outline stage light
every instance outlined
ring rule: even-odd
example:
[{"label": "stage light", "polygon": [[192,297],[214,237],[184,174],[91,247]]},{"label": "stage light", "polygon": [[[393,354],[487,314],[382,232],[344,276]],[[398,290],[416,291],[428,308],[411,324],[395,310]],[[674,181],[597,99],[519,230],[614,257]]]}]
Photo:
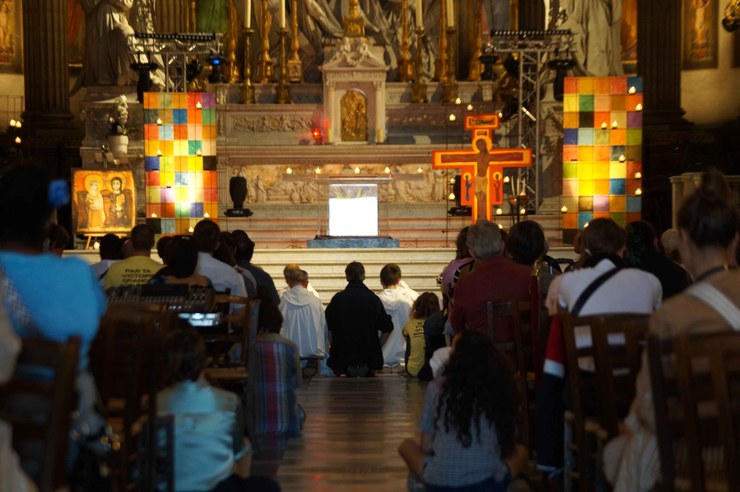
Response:
[{"label": "stage light", "polygon": [[225,60],[220,53],[215,55],[208,59],[208,64],[212,67],[212,71],[208,78],[209,82],[214,83],[219,83],[223,82],[224,74],[224,64]]}]

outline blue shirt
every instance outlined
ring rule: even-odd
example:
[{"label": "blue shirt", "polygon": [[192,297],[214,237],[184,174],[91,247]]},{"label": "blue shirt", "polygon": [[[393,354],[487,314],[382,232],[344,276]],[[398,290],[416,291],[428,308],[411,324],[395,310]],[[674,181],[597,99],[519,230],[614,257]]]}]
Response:
[{"label": "blue shirt", "polygon": [[487,421],[485,415],[480,416],[480,439],[476,437],[476,423],[471,422],[472,443],[466,449],[458,439],[455,425],[451,421],[449,432],[445,432],[444,417],[444,404],[441,410],[441,415],[437,416],[437,403],[441,393],[442,378],[433,381],[428,385],[420,424],[421,431],[432,436],[432,455],[425,457],[423,476],[425,482],[434,485],[455,487],[476,484],[492,477],[498,481],[502,481],[507,477],[508,467],[501,459],[501,450],[496,431],[495,426]]},{"label": "blue shirt", "polygon": [[[106,296],[88,264],[76,258],[61,258],[52,254],[31,255],[12,252],[0,252],[0,264],[21,298],[39,332],[35,334],[56,341],[65,341],[72,336],[79,336],[81,340],[79,370],[86,369],[88,364],[88,350],[98,330],[100,320],[106,309]],[[18,324],[9,309],[9,314],[15,331],[20,336],[35,335]]]},{"label": "blue shirt", "polygon": [[185,381],[171,386],[159,392],[157,396],[157,410],[159,415],[174,415],[175,454],[174,461],[175,491],[209,491],[231,474],[235,463],[245,453],[244,440],[245,432],[242,415],[242,408],[237,396],[233,393],[212,387],[201,378],[197,381]]}]

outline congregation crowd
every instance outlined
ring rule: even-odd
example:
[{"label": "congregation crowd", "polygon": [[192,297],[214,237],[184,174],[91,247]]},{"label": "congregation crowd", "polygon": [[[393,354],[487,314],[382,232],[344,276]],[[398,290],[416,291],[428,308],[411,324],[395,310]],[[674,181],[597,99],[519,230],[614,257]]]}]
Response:
[{"label": "congregation crowd", "polygon": [[[81,261],[52,255],[56,241],[50,234],[53,213],[46,176],[38,168],[18,167],[5,174],[0,182],[0,383],[13,375],[13,361],[25,337],[37,336],[61,342],[74,335],[81,340],[77,384],[79,420],[93,433],[104,423],[95,408],[95,384],[88,368],[88,353],[107,307],[105,290],[130,285],[186,285],[260,300],[256,357],[266,365],[258,374],[257,395],[271,395],[267,405],[244,409],[240,396],[211,385],[204,375],[209,360],[205,343],[194,327],[174,330],[162,341],[163,385],[157,396],[157,413],[176,418],[175,490],[237,490],[248,485],[250,447],[243,412],[263,412],[259,432],[299,436],[306,416],[295,397],[304,371],[314,362],[321,377],[371,377],[383,370],[428,383],[420,422],[421,440],[405,439],[398,449],[410,472],[409,490],[504,491],[521,473],[530,472],[532,463],[555,482],[567,463],[564,412],[569,408],[562,314],[574,317],[623,313],[650,315],[650,332],[666,338],[685,333],[740,330],[740,272],[737,268],[739,219],[737,206],[723,177],[714,171],[705,173],[700,188],[680,207],[677,230],[660,237],[649,223],[641,220],[622,227],[608,217],[592,220],[576,240],[577,262],[560,261],[549,256],[543,227],[533,221],[518,222],[506,233],[496,223],[480,220],[458,233],[456,256],[439,276],[440,292],[417,293],[403,280],[400,266],[390,262],[381,269],[377,294],[366,283],[364,264],[354,261],[345,267],[346,287],[332,297],[326,308],[309,281],[309,273],[294,263],[284,266],[285,287],[280,293],[272,276],[252,262],[255,244],[244,231],[221,231],[217,223],[205,218],[195,226],[192,236],[161,237],[155,244],[161,262],[151,258],[156,233],[144,223],[133,228],[126,240],[110,233],[100,240],[100,262],[90,266]],[[631,407],[620,409],[624,422],[621,434],[608,444],[603,459],[606,476],[616,491],[651,490],[660,476],[650,382],[644,360]],[[531,370],[536,376],[535,429],[532,443],[521,442],[516,428],[520,403],[516,380],[520,375],[498,345],[513,341],[515,328],[510,317],[492,317],[487,305],[515,301],[531,303]],[[10,450],[10,427],[0,420],[0,490],[35,490]],[[578,360],[578,370],[593,373],[593,361]],[[577,334],[580,345],[592,343],[588,332]],[[72,470],[76,447],[71,444],[69,457]]]}]

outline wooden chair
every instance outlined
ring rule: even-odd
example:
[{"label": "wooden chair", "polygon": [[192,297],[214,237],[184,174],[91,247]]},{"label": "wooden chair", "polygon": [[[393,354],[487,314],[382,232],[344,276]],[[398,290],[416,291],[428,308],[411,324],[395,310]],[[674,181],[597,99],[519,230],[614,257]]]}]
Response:
[{"label": "wooden chair", "polygon": [[533,342],[535,335],[532,329],[532,315],[530,302],[518,301],[499,303],[487,301],[486,308],[488,336],[495,341],[494,335],[497,321],[508,320],[513,332],[513,342],[496,343],[497,347],[512,360],[515,370],[520,400],[520,411],[518,419],[518,439],[529,449],[533,449],[533,435],[534,409],[535,397],[534,393],[536,349]]},{"label": "wooden chair", "polygon": [[708,490],[740,490],[740,461],[738,457],[740,447],[737,424],[740,417],[740,332],[685,335],[672,339],[661,339],[656,336],[649,336],[647,345],[656,422],[656,433],[661,466],[661,491],[688,490],[702,492]]},{"label": "wooden chair", "polygon": [[[149,457],[140,457],[137,453],[141,448],[138,444],[140,440],[154,442],[153,426],[146,427],[151,436],[140,436],[147,422],[155,421],[156,415],[155,405],[161,370],[156,353],[160,341],[171,328],[173,314],[167,311],[167,306],[140,304],[130,305],[118,304],[110,306],[102,319],[99,331],[90,351],[91,359],[90,367],[95,378],[104,412],[109,424],[121,437],[120,461],[116,465],[116,483],[124,490],[133,486],[147,486],[153,474],[154,460]],[[147,463],[147,469],[137,468],[140,463]]]},{"label": "wooden chair", "polygon": [[77,369],[80,340],[75,336],[63,344],[39,338],[24,338],[17,362],[15,375],[5,385],[0,387],[0,418],[13,426],[13,446],[19,456],[22,468],[36,483],[40,491],[52,491],[66,485],[67,452],[69,447],[70,425],[74,402],[74,392]]},{"label": "wooden chair", "polygon": [[[642,346],[647,329],[648,316],[635,314],[615,314],[602,316],[576,317],[565,315],[561,317],[565,342],[567,379],[570,398],[570,410],[566,412],[566,421],[572,425],[573,438],[567,447],[575,456],[575,469],[569,472],[569,478],[578,481],[578,490],[591,491],[605,484],[599,471],[598,460],[599,450],[609,437],[617,435],[619,422],[634,397],[634,384],[640,365]],[[593,371],[583,370],[579,364],[581,360],[593,365]]]}]

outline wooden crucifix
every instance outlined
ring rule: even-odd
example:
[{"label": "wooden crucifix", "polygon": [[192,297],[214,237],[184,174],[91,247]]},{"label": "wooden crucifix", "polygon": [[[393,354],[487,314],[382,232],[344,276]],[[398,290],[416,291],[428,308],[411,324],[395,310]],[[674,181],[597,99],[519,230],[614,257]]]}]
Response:
[{"label": "wooden crucifix", "polygon": [[503,204],[505,195],[503,185],[503,169],[508,168],[523,168],[532,166],[532,150],[519,148],[494,148],[492,143],[493,131],[501,126],[498,115],[467,115],[465,121],[465,130],[472,130],[472,150],[433,151],[433,169],[458,169],[461,175],[460,204],[473,208],[472,219],[473,224],[480,218],[492,219],[492,206]]}]

